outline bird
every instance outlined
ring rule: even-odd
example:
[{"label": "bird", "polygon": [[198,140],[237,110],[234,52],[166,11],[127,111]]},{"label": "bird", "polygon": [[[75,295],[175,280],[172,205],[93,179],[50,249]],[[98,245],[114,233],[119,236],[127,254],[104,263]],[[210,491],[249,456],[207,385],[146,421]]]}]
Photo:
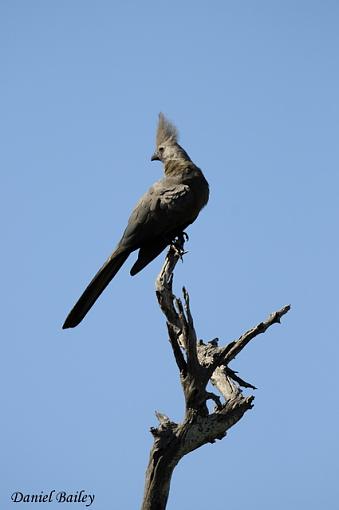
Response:
[{"label": "bird", "polygon": [[152,185],[148,191],[142,196],[131,213],[127,225],[117,246],[113,252],[96,274],[69,313],[63,325],[63,329],[76,327],[84,318],[104,290],[120,269],[132,252],[139,250],[137,259],[129,272],[133,277],[154,259],[195,221],[203,207],[207,204],[209,197],[209,185],[202,172],[192,161],[187,153],[178,143],[179,136],[176,126],[166,118],[164,114],[160,112],[158,120],[156,139],[156,149],[150,160],[162,162],[164,167],[164,176]]}]

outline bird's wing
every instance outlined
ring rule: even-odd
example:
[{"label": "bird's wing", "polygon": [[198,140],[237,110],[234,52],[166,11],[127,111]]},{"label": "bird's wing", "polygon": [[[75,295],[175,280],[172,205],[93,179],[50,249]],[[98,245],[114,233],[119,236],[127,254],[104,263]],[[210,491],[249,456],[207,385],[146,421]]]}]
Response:
[{"label": "bird's wing", "polygon": [[167,185],[160,181],[153,186],[140,200],[134,209],[129,219],[127,227],[120,242],[120,246],[126,246],[132,249],[137,249],[143,244],[159,236],[165,236],[181,227],[184,228],[194,220],[194,196],[189,186],[185,184],[175,184]]}]

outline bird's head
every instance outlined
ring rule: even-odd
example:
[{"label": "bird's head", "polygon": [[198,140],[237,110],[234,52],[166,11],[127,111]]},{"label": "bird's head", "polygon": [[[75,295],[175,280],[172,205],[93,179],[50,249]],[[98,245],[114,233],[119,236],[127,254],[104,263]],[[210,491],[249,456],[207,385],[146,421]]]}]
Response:
[{"label": "bird's head", "polygon": [[190,161],[189,157],[185,150],[177,143],[178,139],[178,132],[176,127],[169,121],[165,117],[162,113],[160,113],[157,131],[156,140],[156,150],[152,156],[151,161],[159,160],[165,164],[165,163],[171,160],[178,160],[178,159]]}]

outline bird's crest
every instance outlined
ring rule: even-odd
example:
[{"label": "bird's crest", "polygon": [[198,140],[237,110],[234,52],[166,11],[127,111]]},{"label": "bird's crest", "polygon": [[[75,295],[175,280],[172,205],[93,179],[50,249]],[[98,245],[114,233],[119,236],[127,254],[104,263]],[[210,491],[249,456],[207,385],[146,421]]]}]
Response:
[{"label": "bird's crest", "polygon": [[175,143],[178,141],[178,131],[174,124],[167,120],[163,113],[159,113],[159,118],[157,130],[156,141],[157,146],[166,143],[170,142]]}]

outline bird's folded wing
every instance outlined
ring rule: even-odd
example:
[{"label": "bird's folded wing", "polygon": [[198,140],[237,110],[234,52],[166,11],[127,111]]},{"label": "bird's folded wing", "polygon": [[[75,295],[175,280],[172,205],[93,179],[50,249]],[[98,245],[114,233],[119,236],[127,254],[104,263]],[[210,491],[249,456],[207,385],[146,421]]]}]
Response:
[{"label": "bird's folded wing", "polygon": [[140,200],[133,211],[129,219],[127,227],[120,242],[120,246],[127,246],[136,249],[142,244],[158,236],[163,236],[182,226],[185,226],[190,223],[191,218],[194,207],[194,198],[191,190],[189,186],[185,184],[174,184],[170,186],[165,186],[160,183],[156,183]]}]

